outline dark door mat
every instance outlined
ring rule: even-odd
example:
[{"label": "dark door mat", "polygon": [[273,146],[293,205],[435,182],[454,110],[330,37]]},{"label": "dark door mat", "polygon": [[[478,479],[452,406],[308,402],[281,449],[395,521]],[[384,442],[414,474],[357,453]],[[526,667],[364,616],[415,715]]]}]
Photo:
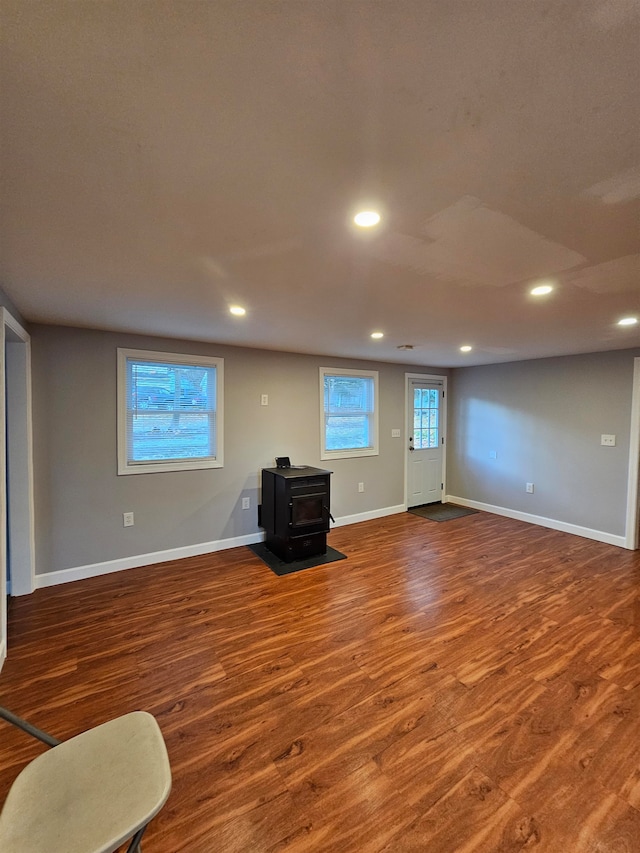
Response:
[{"label": "dark door mat", "polygon": [[439,522],[447,521],[453,519],[476,513],[479,511],[472,508],[458,506],[453,504],[443,504],[439,502],[410,508],[408,512],[427,519]]},{"label": "dark door mat", "polygon": [[256,543],[247,547],[267,565],[276,575],[281,576],[341,560],[348,559],[346,555],[328,546],[325,554],[318,555],[304,559],[287,563],[271,552],[264,543]]}]

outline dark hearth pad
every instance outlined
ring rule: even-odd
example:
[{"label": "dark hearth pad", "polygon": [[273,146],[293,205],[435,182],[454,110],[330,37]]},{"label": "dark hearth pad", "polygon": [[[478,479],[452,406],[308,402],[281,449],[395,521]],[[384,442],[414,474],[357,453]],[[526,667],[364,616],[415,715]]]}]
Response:
[{"label": "dark hearth pad", "polygon": [[341,560],[348,559],[346,555],[328,546],[325,554],[287,563],[267,549],[265,543],[256,543],[247,547],[267,565],[276,575],[281,576],[289,574]]}]

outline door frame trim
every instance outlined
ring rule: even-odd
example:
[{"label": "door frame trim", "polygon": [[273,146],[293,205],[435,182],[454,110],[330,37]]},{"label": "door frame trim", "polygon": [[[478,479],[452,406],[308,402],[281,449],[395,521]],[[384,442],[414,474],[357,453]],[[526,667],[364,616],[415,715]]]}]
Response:
[{"label": "door frame trim", "polygon": [[405,374],[405,394],[403,423],[404,427],[404,433],[403,437],[404,445],[403,461],[404,469],[403,477],[404,481],[404,506],[406,511],[408,507],[408,468],[409,454],[407,436],[409,426],[408,422],[409,392],[411,380],[418,380],[426,382],[435,382],[442,383],[442,389],[444,393],[444,398],[441,410],[441,436],[445,442],[441,442],[442,452],[442,499],[446,494],[447,420],[448,394],[447,376],[438,374],[425,374],[410,372]]},{"label": "door frame trim", "polygon": [[638,532],[639,516],[638,496],[639,484],[640,444],[640,358],[635,356],[632,389],[629,459],[625,535],[625,547],[631,550],[637,550],[639,534]]},{"label": "door frame trim", "polygon": [[[18,555],[14,575],[12,566],[11,595],[30,593],[35,587],[35,535],[34,510],[31,380],[31,360],[30,335],[9,311],[2,305],[0,313],[0,462],[3,473],[0,487],[0,669],[7,654],[6,632],[7,624],[6,602],[7,582],[7,524],[10,499],[20,518],[20,525],[12,530],[12,544]],[[18,392],[12,402],[12,419],[15,414],[16,425],[13,433],[22,463],[20,471],[20,486],[18,494],[10,496],[7,487],[7,369],[15,370],[8,363],[6,344],[18,344],[25,349],[20,354],[16,377]]]},{"label": "door frame trim", "polygon": [[[6,393],[8,381],[7,370],[16,371],[16,392],[11,401],[14,410],[13,415],[16,422],[13,440],[21,460],[19,492],[11,498],[11,504],[15,503],[21,522],[17,529],[12,529],[13,542],[18,558],[12,569],[11,595],[22,595],[31,593],[35,588],[35,533],[32,394],[31,377],[31,336],[8,310],[4,306],[1,310],[2,342],[2,404],[3,422],[1,430],[2,440],[2,453],[7,454],[7,406]],[[3,526],[6,534],[6,515],[9,509],[6,477],[1,485]],[[17,366],[8,365],[6,346],[18,344],[21,349]],[[6,576],[6,547],[3,547],[2,556],[3,569]]]}]

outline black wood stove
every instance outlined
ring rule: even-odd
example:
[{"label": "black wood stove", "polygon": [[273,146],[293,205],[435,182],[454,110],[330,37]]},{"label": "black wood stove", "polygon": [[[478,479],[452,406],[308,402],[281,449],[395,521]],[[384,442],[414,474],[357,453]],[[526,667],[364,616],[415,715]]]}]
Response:
[{"label": "black wood stove", "polygon": [[262,495],[261,526],[266,530],[265,546],[286,563],[326,553],[326,535],[329,529],[330,509],[330,471],[307,466],[284,467],[262,469]]}]

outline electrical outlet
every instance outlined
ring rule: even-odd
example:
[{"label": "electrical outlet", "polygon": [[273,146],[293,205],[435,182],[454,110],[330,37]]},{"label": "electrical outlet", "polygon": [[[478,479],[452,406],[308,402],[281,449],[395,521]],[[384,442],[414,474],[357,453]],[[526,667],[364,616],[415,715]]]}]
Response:
[{"label": "electrical outlet", "polygon": [[242,500],[242,509],[245,510],[250,509],[250,497],[243,497]]},{"label": "electrical outlet", "polygon": [[134,526],[134,512],[124,512],[123,515],[123,527],[130,527]]},{"label": "electrical outlet", "polygon": [[358,492],[362,493],[363,491],[364,493],[364,484],[363,482],[359,482],[358,485]]},{"label": "electrical outlet", "polygon": [[534,483],[526,483],[526,493],[533,494],[534,492]]},{"label": "electrical outlet", "polygon": [[601,446],[609,446],[611,447],[616,446],[616,435],[608,434],[601,434]]},{"label": "electrical outlet", "polygon": [[392,429],[392,438],[400,438],[401,436],[401,430],[399,429]]},{"label": "electrical outlet", "polygon": [[262,394],[261,397],[261,406],[268,406],[268,395],[266,394]]},{"label": "electrical outlet", "polygon": [[494,460],[497,459],[497,453],[495,450],[491,450],[490,452],[489,450],[489,458]]}]

